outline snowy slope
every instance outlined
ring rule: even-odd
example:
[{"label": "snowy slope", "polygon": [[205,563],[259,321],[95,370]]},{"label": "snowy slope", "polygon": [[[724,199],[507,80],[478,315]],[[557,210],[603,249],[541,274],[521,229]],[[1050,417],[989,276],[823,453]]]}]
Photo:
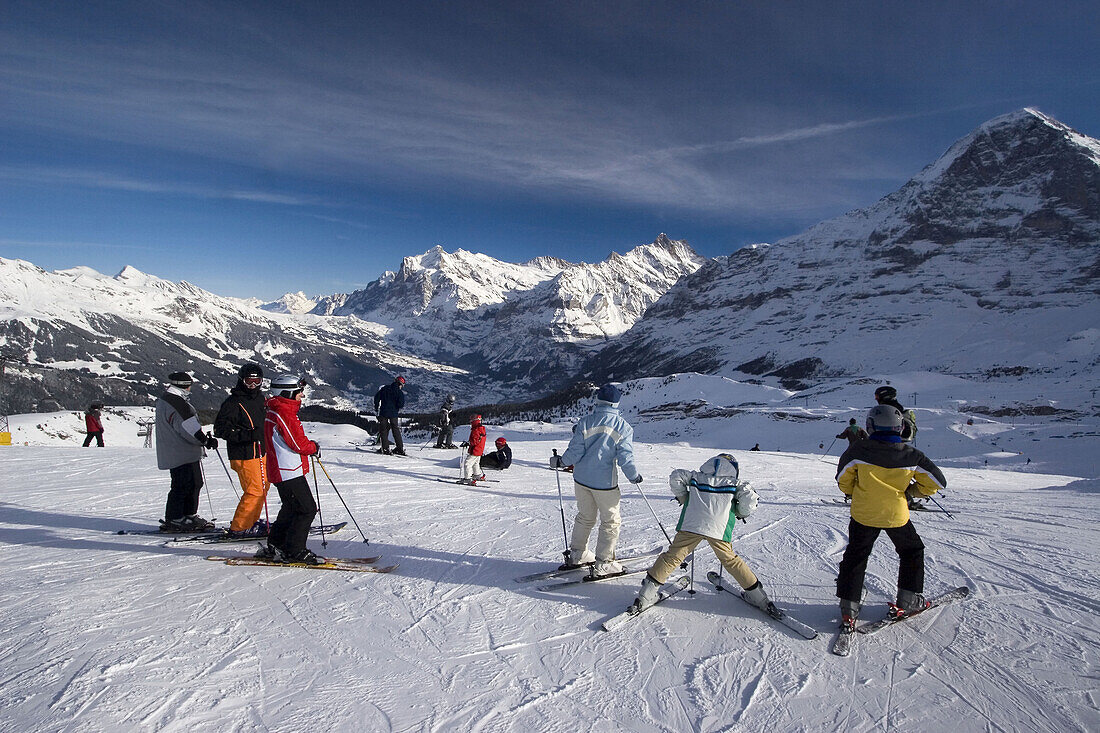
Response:
[{"label": "snowy slope", "polygon": [[[1100,643],[1095,480],[988,469],[946,469],[950,486],[942,501],[955,515],[921,514],[914,519],[928,546],[928,590],[967,584],[972,598],[860,642],[849,659],[826,653],[837,615],[832,586],[846,531],[845,509],[818,502],[834,494],[831,465],[805,453],[747,453],[753,433],[716,430],[710,438],[733,450],[763,498],[756,514],[738,528],[734,544],[765,582],[774,599],[821,632],[814,642],[795,636],[728,595],[718,595],[697,581],[718,565],[707,549],[695,558],[696,595],[683,594],[610,635],[598,625],[631,602],[638,576],[551,594],[512,579],[557,563],[563,543],[554,474],[544,467],[551,447],[565,447],[569,424],[517,424],[488,431],[509,436],[517,462],[498,482],[468,489],[434,479],[457,474],[455,452],[425,450],[402,460],[354,451],[363,434],[347,427],[306,426],[324,445],[327,470],[371,540],[365,546],[353,528],[330,537],[325,554],[347,557],[378,553],[401,568],[389,575],[359,575],[264,568],[232,568],[206,561],[210,547],[163,546],[161,537],[115,535],[116,530],[151,526],[163,508],[167,474],[156,470],[151,451],[135,448],[1,447],[0,602],[4,606],[0,727],[5,730],[556,731],[819,731],[1091,731],[1100,727],[1094,693]],[[663,479],[673,467],[697,467],[715,449],[640,440],[635,448],[646,494],[664,527],[674,527],[677,512]],[[624,491],[621,548],[656,548],[665,540],[635,486]],[[884,539],[868,567],[868,614],[882,613],[897,567]],[[225,522],[236,501],[215,458],[205,466],[214,512]],[[326,522],[349,519],[322,474],[321,506]],[[679,401],[691,393],[672,389],[665,396]]]},{"label": "snowy slope", "polygon": [[795,385],[833,376],[867,374],[878,370],[1029,375],[1041,380],[1077,380],[1084,389],[1096,388],[1100,355],[1100,143],[1028,108],[990,121],[965,138],[898,191],[870,207],[818,225],[780,243],[745,248],[682,279],[628,333],[598,356],[589,367],[594,373],[637,376],[690,371],[770,375]]}]

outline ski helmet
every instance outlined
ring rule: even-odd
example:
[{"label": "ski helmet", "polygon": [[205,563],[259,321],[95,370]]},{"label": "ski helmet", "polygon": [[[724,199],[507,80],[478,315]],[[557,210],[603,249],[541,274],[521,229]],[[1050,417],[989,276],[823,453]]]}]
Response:
[{"label": "ski helmet", "polygon": [[597,392],[595,396],[597,400],[614,405],[619,403],[621,399],[621,392],[614,384],[604,384]]},{"label": "ski helmet", "polygon": [[168,378],[171,385],[180,388],[185,389],[191,387],[194,381],[194,379],[187,372],[175,372],[170,374]]},{"label": "ski helmet", "polygon": [[276,396],[292,399],[296,397],[298,393],[302,392],[307,384],[306,380],[296,375],[289,374],[285,374],[277,377],[272,380],[270,386],[271,392]]},{"label": "ski helmet", "polygon": [[700,468],[700,472],[714,477],[731,478],[736,480],[739,474],[739,465],[735,458],[730,454],[726,453],[722,453],[706,461]]},{"label": "ski helmet", "polygon": [[894,387],[887,385],[876,388],[874,395],[877,402],[881,402],[889,400],[896,400],[897,396],[897,391]]},{"label": "ski helmet", "polygon": [[446,397],[446,403],[450,404],[454,404],[456,400],[456,396],[453,394],[448,394]]},{"label": "ski helmet", "polygon": [[476,425],[481,425],[482,421],[482,416],[479,414],[477,414],[472,417],[471,421],[471,425],[478,426]]},{"label": "ski helmet", "polygon": [[881,432],[887,432],[901,435],[903,429],[904,421],[902,414],[898,409],[889,405],[881,404],[871,408],[866,419],[866,428],[870,433]]},{"label": "ski helmet", "polygon": [[495,441],[495,446],[499,449],[503,447],[507,442],[504,437],[498,437]]},{"label": "ski helmet", "polygon": [[396,377],[395,382],[396,383],[400,385],[405,385],[406,381],[403,376],[400,376]]},{"label": "ski helmet", "polygon": [[238,373],[239,378],[244,385],[251,389],[257,389],[261,386],[263,377],[263,369],[258,365],[253,363],[249,363],[242,366]]}]

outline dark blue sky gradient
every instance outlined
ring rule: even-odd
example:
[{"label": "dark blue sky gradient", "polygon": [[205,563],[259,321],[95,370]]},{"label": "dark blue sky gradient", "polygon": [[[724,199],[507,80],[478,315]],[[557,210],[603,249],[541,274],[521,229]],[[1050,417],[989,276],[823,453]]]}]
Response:
[{"label": "dark blue sky gradient", "polygon": [[1031,105],[1090,135],[1100,136],[1100,2],[754,3],[556,2],[552,3],[8,2],[0,13],[0,256],[27,259],[51,270],[85,264],[112,275],[127,264],[171,280],[185,279],[219,294],[273,298],[288,290],[324,293],[353,290],[433,245],[477,251],[515,262],[546,254],[593,262],[668,233],[709,256],[796,233],[818,221],[869,204],[898,187],[984,120]]}]

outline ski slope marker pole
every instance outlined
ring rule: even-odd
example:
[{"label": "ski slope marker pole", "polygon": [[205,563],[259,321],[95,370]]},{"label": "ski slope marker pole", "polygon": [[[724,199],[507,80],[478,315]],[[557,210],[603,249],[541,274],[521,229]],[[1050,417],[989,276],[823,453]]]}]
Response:
[{"label": "ski slope marker pole", "polygon": [[[564,505],[560,480],[560,468],[557,461],[555,461],[554,469],[556,478],[558,496],[563,532],[563,536],[565,543],[565,549],[563,553],[565,564],[571,564],[571,555],[564,511]],[[557,449],[552,449],[553,456],[557,459],[558,455]]]},{"label": "ski slope marker pole", "polygon": [[324,465],[319,458],[314,458],[315,462],[322,469],[338,497],[348,513],[349,517],[350,517],[363,538],[364,543],[369,544],[369,541],[363,532],[347,504],[340,493]]}]

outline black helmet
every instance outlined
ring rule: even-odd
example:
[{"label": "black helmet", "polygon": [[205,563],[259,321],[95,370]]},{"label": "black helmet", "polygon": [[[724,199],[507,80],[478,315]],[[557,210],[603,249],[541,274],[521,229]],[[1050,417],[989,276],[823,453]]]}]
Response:
[{"label": "black helmet", "polygon": [[888,432],[900,435],[903,431],[904,419],[901,412],[893,406],[881,404],[871,408],[866,419],[866,428],[869,433],[882,432]]},{"label": "black helmet", "polygon": [[249,377],[258,377],[262,378],[264,374],[262,369],[259,365],[252,363],[247,363],[241,367],[237,375],[242,379]]},{"label": "black helmet", "polygon": [[170,385],[180,388],[190,388],[195,380],[186,372],[173,372],[168,377]]},{"label": "black helmet", "polygon": [[882,402],[889,400],[896,400],[897,396],[897,391],[893,386],[885,385],[876,389],[874,394],[876,401]]},{"label": "black helmet", "polygon": [[456,396],[453,394],[448,394],[445,401],[449,404],[453,404],[456,400]]}]

